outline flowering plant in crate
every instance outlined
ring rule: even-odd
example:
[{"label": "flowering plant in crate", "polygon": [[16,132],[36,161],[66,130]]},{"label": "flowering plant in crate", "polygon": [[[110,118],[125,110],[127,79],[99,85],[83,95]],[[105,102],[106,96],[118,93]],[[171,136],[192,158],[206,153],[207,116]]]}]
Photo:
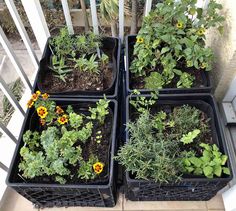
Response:
[{"label": "flowering plant in crate", "polygon": [[131,73],[131,77],[133,88],[144,89],[181,88],[202,87],[203,81],[201,74],[202,71],[209,71],[212,69],[213,53],[212,49],[206,46],[206,33],[207,29],[216,27],[222,34],[224,17],[218,13],[222,9],[222,5],[218,4],[214,0],[210,0],[208,5],[205,10],[197,6],[197,0],[183,0],[177,1],[171,0],[167,0],[162,3],[158,3],[155,8],[144,20],[141,28],[136,38],[136,42],[134,46],[131,64],[129,70]]},{"label": "flowering plant in crate", "polygon": [[66,106],[56,105],[55,101],[49,99],[47,94],[42,94],[38,91],[32,95],[28,103],[28,107],[34,107],[36,111],[33,116],[33,120],[36,125],[34,129],[27,130],[23,135],[24,146],[20,149],[21,161],[19,164],[19,173],[24,180],[28,180],[36,182],[58,182],[61,184],[69,183],[98,182],[107,178],[109,162],[109,150],[111,130],[111,126],[107,125],[112,118],[112,114],[108,107],[109,102],[105,97],[97,102],[95,107],[89,107],[89,109],[78,109],[76,105],[70,105]]}]

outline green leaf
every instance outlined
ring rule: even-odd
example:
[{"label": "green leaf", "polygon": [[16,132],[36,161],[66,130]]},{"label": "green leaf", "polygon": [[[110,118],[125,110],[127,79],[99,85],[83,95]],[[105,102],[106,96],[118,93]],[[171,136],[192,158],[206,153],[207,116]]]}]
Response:
[{"label": "green leaf", "polygon": [[203,10],[202,8],[197,8],[197,18],[200,19],[202,18]]},{"label": "green leaf", "polygon": [[203,173],[201,168],[197,168],[194,170],[194,174],[197,175],[202,175],[202,173]]},{"label": "green leaf", "polygon": [[161,49],[161,54],[163,54],[169,51],[171,49],[169,47],[165,47]]},{"label": "green leaf", "polygon": [[173,69],[173,72],[178,75],[181,76],[182,75],[182,71],[177,69]]},{"label": "green leaf", "polygon": [[224,31],[224,27],[222,26],[220,26],[217,28],[220,34],[223,35]]},{"label": "green leaf", "polygon": [[229,168],[223,167],[222,170],[223,168],[223,173],[229,175],[230,175],[230,171]]},{"label": "green leaf", "polygon": [[211,166],[207,166],[203,168],[204,175],[207,177],[211,178],[213,174],[213,168]]},{"label": "green leaf", "polygon": [[195,157],[191,157],[190,159],[189,157],[189,160],[191,163],[197,167],[200,167],[202,163],[202,162],[199,158]]},{"label": "green leaf", "polygon": [[227,155],[222,155],[221,157],[222,163],[221,161],[221,165],[225,165],[226,161],[227,161],[228,157]]},{"label": "green leaf", "polygon": [[219,177],[221,177],[222,171],[222,167],[219,165],[218,165],[214,167],[214,174]]},{"label": "green leaf", "polygon": [[184,158],[184,164],[187,166],[191,166],[191,162],[186,158],[185,160]]},{"label": "green leaf", "polygon": [[194,168],[192,167],[185,167],[185,168],[189,174],[190,173],[193,172]]}]

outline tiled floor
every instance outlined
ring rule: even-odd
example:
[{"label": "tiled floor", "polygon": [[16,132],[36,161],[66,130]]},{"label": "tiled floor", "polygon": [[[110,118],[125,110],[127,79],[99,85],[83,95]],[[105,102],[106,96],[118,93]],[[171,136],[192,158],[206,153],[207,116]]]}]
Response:
[{"label": "tiled floor", "polygon": [[60,208],[55,208],[39,210],[34,208],[32,204],[27,200],[14,191],[15,190],[8,189],[5,194],[1,204],[0,205],[0,211],[98,211],[139,211],[195,211],[221,211],[225,210],[224,207],[222,198],[220,194],[219,194],[209,201],[205,202],[201,201],[200,202],[192,201],[179,201],[173,202],[168,201],[150,202],[135,202],[126,200],[123,194],[120,194],[117,204],[114,208],[94,208],[90,207],[88,208],[82,207]]}]

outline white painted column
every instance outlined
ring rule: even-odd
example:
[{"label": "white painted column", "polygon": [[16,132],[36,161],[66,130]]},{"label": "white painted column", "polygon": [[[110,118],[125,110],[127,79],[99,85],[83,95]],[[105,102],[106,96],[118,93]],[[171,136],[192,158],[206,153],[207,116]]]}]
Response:
[{"label": "white painted column", "polygon": [[120,37],[122,44],[124,40],[124,0],[119,0],[119,39]]},{"label": "white painted column", "polygon": [[66,22],[68,28],[69,34],[74,34],[73,26],[70,13],[68,2],[67,0],[61,0],[64,14]]},{"label": "white painted column", "polygon": [[96,0],[90,0],[91,13],[92,17],[92,21],[93,29],[94,33],[98,35],[99,33],[98,22],[97,13],[96,4]]},{"label": "white painted column", "polygon": [[5,0],[5,2],[11,15],[18,30],[26,47],[29,54],[32,60],[34,66],[37,71],[39,63],[37,57],[34,51],[30,40],[28,35],[26,31],[23,23],[19,15],[13,0]]},{"label": "white painted column", "polygon": [[145,15],[146,17],[149,13],[151,9],[152,5],[152,0],[146,0],[145,7],[144,17]]},{"label": "white painted column", "polygon": [[41,51],[42,53],[44,50],[44,48],[47,40],[50,35],[48,28],[39,0],[21,0],[22,4],[24,8],[30,23],[36,38]]}]

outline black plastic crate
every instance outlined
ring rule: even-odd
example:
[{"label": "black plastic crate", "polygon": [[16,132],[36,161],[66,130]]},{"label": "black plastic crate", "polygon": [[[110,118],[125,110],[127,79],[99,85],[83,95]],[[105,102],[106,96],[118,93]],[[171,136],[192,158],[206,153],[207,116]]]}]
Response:
[{"label": "black plastic crate", "polygon": [[[14,154],[12,160],[8,173],[6,180],[6,184],[13,189],[33,203],[36,207],[40,208],[51,207],[86,206],[101,207],[111,207],[115,206],[116,202],[117,193],[116,186],[116,178],[117,162],[113,162],[113,157],[116,150],[117,145],[116,141],[117,119],[118,106],[116,100],[110,100],[109,107],[113,114],[113,120],[112,118],[113,125],[111,133],[110,142],[109,165],[108,170],[109,174],[107,180],[101,183],[97,184],[92,183],[82,184],[67,184],[63,185],[55,183],[51,184],[47,183],[39,183],[27,182],[23,180],[18,174],[18,165],[20,161],[20,157],[19,153],[20,149],[24,144],[22,138],[24,132],[30,128],[31,122],[30,120],[33,113],[34,113],[34,109],[28,109]],[[92,99],[74,99],[62,98],[51,98],[59,105],[80,105],[82,108],[94,105],[98,100]]]},{"label": "black plastic crate", "polygon": [[[207,71],[201,71],[201,74],[203,82],[204,82],[203,87],[183,88],[167,88],[159,89],[159,93],[162,94],[173,94],[196,93],[210,93],[212,89],[212,87],[209,74]],[[131,74],[129,70],[130,65],[132,61],[131,58],[131,57],[133,53],[134,47],[136,40],[136,35],[128,35],[126,38],[126,68],[125,79],[126,95],[130,94],[135,89],[132,89],[130,75]],[[149,93],[153,90],[145,89],[136,89],[139,90],[141,94],[151,94]]]},{"label": "black plastic crate", "polygon": [[[175,183],[161,184],[154,182],[155,181],[140,180],[132,178],[128,171],[126,174],[126,189],[125,194],[128,199],[134,201],[204,201],[208,200],[215,196],[217,192],[228,184],[232,178],[232,173],[231,166],[229,159],[227,160],[227,166],[230,170],[231,176],[225,175],[220,178],[214,178],[210,179],[205,177],[190,175],[192,176],[184,176],[181,181]],[[175,94],[169,95],[160,95],[158,101],[154,106],[157,106],[167,104],[178,105],[187,104],[195,106],[201,110],[207,113],[208,117],[211,118],[211,128],[215,144],[217,144],[221,152],[228,155],[228,151],[225,142],[225,137],[222,126],[216,102],[214,98],[211,94],[187,94],[179,95]],[[129,121],[131,109],[129,103],[130,96],[128,96],[126,100],[126,123]],[[129,137],[128,131],[126,131],[126,142],[128,141]],[[141,95],[143,96],[150,97],[150,95]],[[132,99],[135,95],[131,97]]]},{"label": "black plastic crate", "polygon": [[55,98],[59,97],[78,98],[90,98],[94,99],[98,98],[102,98],[105,93],[108,99],[113,99],[117,98],[118,92],[119,81],[120,73],[120,59],[121,47],[121,43],[119,38],[109,37],[104,37],[102,41],[102,45],[107,49],[113,49],[113,66],[114,64],[113,73],[113,82],[111,86],[105,90],[101,91],[69,91],[57,93],[51,93],[44,89],[44,88],[41,83],[44,79],[44,75],[46,71],[49,71],[48,64],[49,66],[50,60],[51,51],[49,47],[49,42],[50,38],[48,38],[40,63],[39,68],[36,79],[37,83],[36,87],[42,92],[46,92],[51,95],[50,96]]}]

